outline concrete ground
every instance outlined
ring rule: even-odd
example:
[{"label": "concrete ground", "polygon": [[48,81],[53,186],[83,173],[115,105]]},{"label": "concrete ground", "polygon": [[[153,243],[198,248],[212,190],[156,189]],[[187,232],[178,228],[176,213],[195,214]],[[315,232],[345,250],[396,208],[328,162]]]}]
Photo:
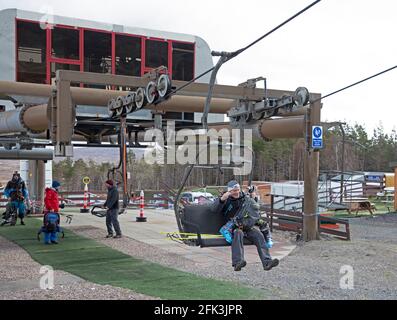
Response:
[{"label": "concrete ground", "polygon": [[[274,233],[275,246],[271,251],[274,257],[283,258],[282,264],[270,272],[262,272],[255,248],[251,246],[246,246],[246,258],[249,263],[241,272],[233,272],[230,263],[230,248],[202,248],[191,247],[168,240],[164,233],[177,231],[175,218],[172,211],[146,210],[147,223],[136,223],[135,219],[139,214],[138,210],[131,210],[120,218],[123,231],[126,238],[122,241],[103,238],[106,234],[105,220],[88,214],[81,214],[76,210],[67,210],[73,217],[70,228],[79,235],[85,236],[129,255],[208,278],[231,281],[270,292],[272,299],[303,299],[308,300],[325,299],[362,300],[371,299],[388,300],[396,298],[397,276],[396,243],[397,213],[373,217],[350,219],[352,241],[342,241],[326,236],[320,241],[301,243],[293,250],[292,234],[278,231]],[[7,291],[0,290],[0,299],[43,299],[40,289],[30,290],[34,283],[25,280],[34,280],[38,283],[40,265],[32,260],[23,249],[18,250],[17,245],[0,237],[0,287],[7,286]],[[48,294],[48,299],[98,299],[111,297],[117,299],[145,299],[152,298],[123,289],[82,282],[79,278],[69,277],[62,271],[55,271],[61,273],[60,281],[66,284]],[[347,277],[341,272],[346,267],[352,268],[351,288],[343,288],[341,280]],[[62,217],[62,225],[67,227],[66,218]],[[31,273],[33,269],[37,270],[37,274]]]},{"label": "concrete ground", "polygon": [[[200,264],[211,266],[215,262],[224,264],[230,267],[231,259],[230,247],[206,248],[193,247],[170,240],[165,234],[179,232],[173,210],[159,210],[149,209],[145,210],[145,217],[147,217],[147,222],[143,223],[137,223],[135,218],[139,216],[139,210],[129,209],[127,213],[119,216],[120,225],[124,236],[131,238],[169,252],[176,254]],[[84,214],[75,209],[66,209],[62,213],[73,215],[72,223],[67,226],[65,217],[62,218],[62,225],[65,227],[93,226],[103,230],[103,236],[107,236],[105,218],[99,218],[90,214]],[[271,250],[272,257],[280,260],[286,257],[294,250],[296,246],[291,244],[288,239],[273,235],[274,246]],[[249,263],[261,263],[255,246],[245,246],[245,260]]]}]

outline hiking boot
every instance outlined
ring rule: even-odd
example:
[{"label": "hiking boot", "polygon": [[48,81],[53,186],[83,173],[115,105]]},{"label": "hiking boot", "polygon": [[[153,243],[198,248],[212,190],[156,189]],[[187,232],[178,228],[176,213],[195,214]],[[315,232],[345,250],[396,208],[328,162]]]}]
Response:
[{"label": "hiking boot", "polygon": [[277,259],[273,259],[275,260],[272,260],[268,262],[267,263],[264,267],[265,272],[266,271],[270,271],[273,268],[278,266],[279,264],[279,260]]},{"label": "hiking boot", "polygon": [[234,271],[241,271],[242,269],[242,268],[246,267],[247,263],[247,262],[243,260],[244,261],[242,261],[238,263],[234,266]]},{"label": "hiking boot", "polygon": [[122,237],[122,235],[117,235],[112,238],[117,239],[123,238]]},{"label": "hiking boot", "polygon": [[109,234],[104,238],[108,239],[109,238],[113,238],[113,234]]}]

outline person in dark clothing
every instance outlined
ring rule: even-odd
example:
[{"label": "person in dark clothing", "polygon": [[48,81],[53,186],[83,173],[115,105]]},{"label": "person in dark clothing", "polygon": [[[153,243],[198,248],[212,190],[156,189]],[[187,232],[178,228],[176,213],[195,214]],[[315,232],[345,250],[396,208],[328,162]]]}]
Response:
[{"label": "person in dark clothing", "polygon": [[18,172],[14,172],[12,179],[8,182],[6,187],[4,191],[4,195],[8,198],[10,203],[18,212],[18,216],[21,221],[21,225],[25,225],[24,220],[25,215],[26,211],[25,200],[26,202],[29,196],[27,188],[25,183]]},{"label": "person in dark clothing", "polygon": [[228,191],[221,197],[216,200],[214,204],[214,211],[223,213],[225,217],[228,221],[233,221],[232,240],[232,265],[235,271],[239,271],[247,265],[246,261],[244,259],[244,238],[246,238],[254,244],[257,248],[264,270],[268,271],[280,264],[278,259],[272,259],[263,234],[255,226],[260,219],[259,209],[259,205],[255,200],[241,192],[241,188],[237,181],[231,181],[228,185]]},{"label": "person in dark clothing", "polygon": [[[106,186],[108,190],[107,200],[103,206],[107,210],[106,219],[106,224],[108,232],[107,238],[116,238],[114,239],[122,238],[122,234],[119,223],[118,219],[119,211],[119,194],[117,188],[112,180],[106,181]],[[113,236],[113,228],[114,228],[116,234],[117,235]]]}]

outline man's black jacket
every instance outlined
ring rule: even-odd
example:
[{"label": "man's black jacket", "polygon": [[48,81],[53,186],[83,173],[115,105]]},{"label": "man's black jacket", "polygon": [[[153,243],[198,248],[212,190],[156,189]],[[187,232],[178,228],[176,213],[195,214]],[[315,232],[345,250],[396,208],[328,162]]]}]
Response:
[{"label": "man's black jacket", "polygon": [[231,219],[236,218],[238,224],[244,226],[244,228],[249,229],[253,227],[260,218],[259,208],[259,204],[253,199],[246,195],[243,194],[242,193],[238,199],[234,199],[230,197],[224,202],[221,202],[220,197],[215,201],[212,207],[212,211],[218,213],[222,213],[227,221]]},{"label": "man's black jacket", "polygon": [[110,210],[119,209],[119,194],[116,186],[113,187],[109,189],[108,188],[108,192],[107,199],[104,205],[106,207]]}]

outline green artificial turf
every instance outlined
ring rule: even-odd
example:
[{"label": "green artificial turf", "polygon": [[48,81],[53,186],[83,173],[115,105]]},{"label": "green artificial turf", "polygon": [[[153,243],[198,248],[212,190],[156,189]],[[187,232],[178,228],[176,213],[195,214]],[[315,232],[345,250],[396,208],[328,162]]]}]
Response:
[{"label": "green artificial turf", "polygon": [[162,266],[158,264],[134,258],[90,239],[79,236],[68,230],[65,230],[65,239],[61,240],[59,245],[45,245],[37,240],[36,235],[41,225],[41,221],[34,219],[26,219],[27,225],[14,227],[6,226],[0,228],[0,235],[16,243],[28,252],[32,258],[42,265],[48,265],[57,270],[64,270],[91,282],[103,285],[108,285],[130,289],[136,292],[163,299],[174,300],[253,300],[266,298],[266,291],[251,288],[230,282],[210,279]]}]

